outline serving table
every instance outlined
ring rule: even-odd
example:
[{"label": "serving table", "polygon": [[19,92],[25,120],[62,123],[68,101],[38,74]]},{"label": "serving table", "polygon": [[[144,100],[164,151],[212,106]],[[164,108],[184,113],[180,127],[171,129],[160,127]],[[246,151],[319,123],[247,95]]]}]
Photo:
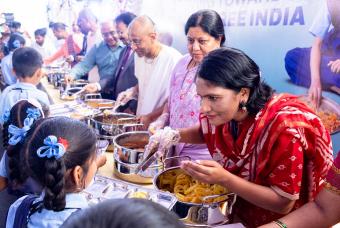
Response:
[{"label": "serving table", "polygon": [[[120,182],[119,178],[114,175],[114,168],[113,163],[114,165],[113,158],[113,153],[107,152],[103,153],[105,154],[107,160],[106,161],[105,165],[104,165],[98,169],[97,173],[98,175],[114,179],[115,180],[119,180]],[[49,84],[46,77],[41,80],[43,85],[52,99],[55,105],[56,104],[61,104],[66,102],[60,99],[60,94],[59,90],[54,87],[53,85]],[[240,223],[236,223],[234,224],[230,224],[226,225],[218,226],[218,228],[240,228],[245,227]],[[154,189],[153,185],[151,184],[137,184],[143,188],[147,188]]]}]

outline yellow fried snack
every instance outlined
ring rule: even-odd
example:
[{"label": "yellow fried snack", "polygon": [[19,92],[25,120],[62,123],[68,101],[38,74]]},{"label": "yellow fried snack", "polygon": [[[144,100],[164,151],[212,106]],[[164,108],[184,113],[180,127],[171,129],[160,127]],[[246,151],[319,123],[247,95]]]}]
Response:
[{"label": "yellow fried snack", "polygon": [[176,180],[176,176],[180,173],[176,170],[171,170],[161,175],[160,178],[161,189],[165,190],[166,191],[173,192],[174,187]]},{"label": "yellow fried snack", "polygon": [[331,133],[337,130],[340,126],[340,121],[337,116],[336,113],[327,111],[320,111],[316,113],[320,118],[324,125],[327,130]]},{"label": "yellow fried snack", "polygon": [[340,121],[339,117],[337,113],[324,107],[325,108],[321,108],[317,109],[314,103],[308,98],[303,96],[299,99],[301,100],[315,112],[320,118],[323,124],[327,130],[331,133],[335,132],[336,131],[340,128]]},{"label": "yellow fried snack", "polygon": [[137,192],[133,192],[129,194],[129,198],[135,198],[148,199],[149,197],[147,192],[141,191],[135,191]]},{"label": "yellow fried snack", "polygon": [[[184,173],[180,170],[171,170],[166,172],[160,176],[160,189],[168,191],[175,194],[178,200],[183,202],[198,203],[202,203],[204,197],[209,196],[218,195],[228,193],[228,190],[220,185],[203,183],[194,179],[190,176]],[[227,199],[227,195],[214,198],[204,201],[209,203],[214,202],[218,202]]]}]

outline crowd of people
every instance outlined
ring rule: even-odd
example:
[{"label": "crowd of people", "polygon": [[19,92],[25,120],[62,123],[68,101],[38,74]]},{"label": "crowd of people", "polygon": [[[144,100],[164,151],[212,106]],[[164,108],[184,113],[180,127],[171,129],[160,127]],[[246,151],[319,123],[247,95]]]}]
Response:
[{"label": "crowd of people", "polygon": [[[67,63],[71,69],[65,77],[67,83],[82,78],[91,82],[84,87],[87,93],[100,93],[103,98],[116,100],[120,112],[134,113],[151,136],[144,155],[157,149],[157,155],[162,157],[188,156],[192,161],[178,161],[178,165],[193,178],[206,183],[221,185],[238,195],[233,214],[233,221],[241,221],[246,227],[327,227],[340,222],[340,172],[339,155],[333,163],[333,149],[330,135],[316,113],[294,95],[275,93],[274,89],[265,83],[261,75],[259,66],[243,51],[225,46],[226,36],[223,22],[219,14],[213,10],[201,10],[190,15],[183,29],[187,39],[187,54],[183,55],[174,48],[161,42],[155,22],[148,16],[124,12],[111,21],[98,22],[96,16],[88,9],[82,9],[72,27],[72,33],[68,33],[65,24],[57,22],[50,25],[56,40],[55,45],[46,41],[47,28],[39,28],[34,32],[35,41],[27,48],[25,36],[16,30],[2,37],[2,49],[4,53],[1,63],[3,86],[0,98],[0,119],[4,152],[0,164],[0,191],[6,190],[18,199],[8,209],[6,227],[184,227],[177,215],[154,203],[144,200],[126,199],[109,201],[90,207],[81,192],[92,183],[97,169],[104,164],[102,155],[96,153],[96,134],[89,126],[79,120],[63,117],[49,117],[49,107],[52,101],[41,82],[44,73],[43,66],[54,62]],[[323,75],[315,76],[312,72],[311,97],[319,103],[319,98],[314,89],[315,81]],[[330,66],[333,72],[339,73],[336,63],[331,62]],[[328,6],[338,4],[333,1],[327,1]],[[311,64],[312,71],[317,67]],[[338,24],[334,24],[335,32]]]}]

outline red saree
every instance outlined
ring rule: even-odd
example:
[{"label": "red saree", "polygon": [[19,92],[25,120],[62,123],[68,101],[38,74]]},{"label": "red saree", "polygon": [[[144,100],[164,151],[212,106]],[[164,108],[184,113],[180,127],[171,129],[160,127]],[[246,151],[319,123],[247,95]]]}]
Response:
[{"label": "red saree", "polygon": [[326,188],[331,191],[339,195],[340,195],[340,150],[334,162],[334,163],[328,173],[326,178],[325,187]]},{"label": "red saree", "polygon": [[[320,189],[322,183],[332,163],[332,148],[330,136],[318,117],[303,103],[298,100],[296,96],[281,94],[273,97],[256,116],[251,116],[238,124],[238,132],[236,141],[232,136],[230,123],[218,126],[210,125],[208,119],[201,114],[200,118],[201,130],[213,159],[217,161],[227,170],[239,176],[257,184],[270,187],[282,196],[296,201],[294,210],[312,199]],[[252,227],[264,224],[281,217],[282,215],[260,208],[244,200],[239,197],[235,212],[242,220]]]}]

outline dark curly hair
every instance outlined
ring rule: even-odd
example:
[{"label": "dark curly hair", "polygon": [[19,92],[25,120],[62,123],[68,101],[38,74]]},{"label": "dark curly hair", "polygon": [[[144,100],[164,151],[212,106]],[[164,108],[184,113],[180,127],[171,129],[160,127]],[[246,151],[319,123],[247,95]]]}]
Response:
[{"label": "dark curly hair", "polygon": [[222,47],[209,53],[203,60],[198,69],[197,73],[198,77],[208,81],[214,85],[233,90],[238,93],[243,88],[249,88],[250,90],[249,99],[245,105],[249,113],[255,115],[261,110],[273,94],[274,90],[262,80],[260,76],[260,70],[257,64],[249,57],[245,53],[238,49]]},{"label": "dark curly hair", "polygon": [[[27,136],[27,139],[23,147],[26,163],[29,168],[31,177],[39,182],[44,189],[45,194],[43,201],[44,208],[48,210],[60,211],[65,208],[65,192],[76,192],[77,190],[73,179],[69,176],[72,170],[77,166],[81,166],[85,174],[82,178],[85,178],[91,160],[96,158],[96,136],[93,130],[84,123],[70,118],[62,117],[51,117],[36,122]],[[45,157],[39,157],[37,154],[38,149],[44,145],[44,139],[52,135],[59,139],[61,138],[67,142],[66,152],[61,158],[57,159],[54,157],[49,158]]]}]

